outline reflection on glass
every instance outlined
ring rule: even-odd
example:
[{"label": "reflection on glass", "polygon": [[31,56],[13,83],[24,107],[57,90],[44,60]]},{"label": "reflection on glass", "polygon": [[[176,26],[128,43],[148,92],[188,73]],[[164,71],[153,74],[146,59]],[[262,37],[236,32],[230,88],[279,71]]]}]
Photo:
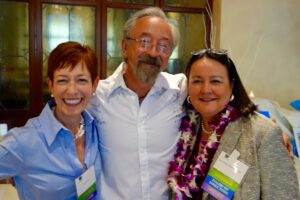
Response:
[{"label": "reflection on glass", "polygon": [[120,9],[108,8],[107,15],[107,76],[112,74],[115,69],[117,68],[122,61],[121,41],[123,36],[123,27],[126,21],[132,13],[133,13],[137,10],[127,9]]},{"label": "reflection on glass", "polygon": [[167,6],[173,6],[177,7],[175,6],[187,7],[200,8],[204,8],[206,4],[206,0],[165,0],[164,2],[166,3],[163,3]]},{"label": "reflection on glass", "polygon": [[205,48],[205,33],[204,14],[191,14],[183,13],[170,12],[166,13],[169,19],[170,18],[172,22],[178,26],[180,34],[180,39],[177,46],[174,50],[169,60],[169,65],[167,69],[168,73],[175,73],[184,72],[186,66],[189,59],[191,55],[190,54],[193,50]]},{"label": "reflection on glass", "polygon": [[0,110],[15,109],[28,109],[29,105],[29,53],[28,12],[28,3],[20,2],[0,2],[0,95]]},{"label": "reflection on glass", "polygon": [[133,3],[148,4],[154,4],[154,0],[107,0],[107,2],[118,2],[129,3]]},{"label": "reflection on glass", "polygon": [[76,41],[88,45],[95,50],[95,16],[96,16],[94,7],[76,6],[63,5],[47,4],[43,4],[43,79],[44,87],[43,85],[44,103],[48,100],[50,95],[46,84],[47,72],[47,59],[51,51],[59,44],[63,42],[70,41]]}]

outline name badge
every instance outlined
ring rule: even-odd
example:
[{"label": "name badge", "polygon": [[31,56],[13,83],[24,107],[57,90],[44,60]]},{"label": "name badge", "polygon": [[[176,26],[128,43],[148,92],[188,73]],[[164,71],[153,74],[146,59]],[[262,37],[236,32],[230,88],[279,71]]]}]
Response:
[{"label": "name badge", "polygon": [[201,188],[215,198],[219,200],[229,200],[233,198],[235,192],[239,186],[243,179],[249,167],[245,164],[239,161],[238,158],[240,154],[237,150],[234,150],[230,156],[224,152],[222,152],[212,168],[209,171],[203,183]]},{"label": "name badge", "polygon": [[94,171],[94,166],[92,166],[86,171],[85,171],[82,175],[75,179],[75,182],[77,194],[77,199],[80,200],[91,200],[95,198],[97,194],[96,180],[95,169]]}]

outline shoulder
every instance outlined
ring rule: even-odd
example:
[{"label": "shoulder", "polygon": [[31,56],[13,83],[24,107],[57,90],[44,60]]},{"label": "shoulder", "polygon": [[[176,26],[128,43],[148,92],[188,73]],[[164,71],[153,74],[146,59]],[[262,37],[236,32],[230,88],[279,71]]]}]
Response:
[{"label": "shoulder", "polygon": [[33,142],[33,140],[35,140],[37,134],[37,130],[34,124],[36,123],[37,118],[31,118],[33,119],[29,119],[25,125],[21,127],[16,127],[9,130],[7,134],[1,142],[1,146],[6,146],[4,147],[11,150],[19,148],[18,149],[26,148],[27,145]]},{"label": "shoulder", "polygon": [[260,114],[256,113],[255,113],[250,116],[250,118],[251,126],[253,130],[253,132],[259,135],[262,141],[262,142],[267,139],[271,137],[277,137],[281,136],[281,132],[282,132],[279,126],[276,124],[270,119]]},{"label": "shoulder", "polygon": [[38,125],[39,127],[40,121],[40,117],[39,116],[37,117],[31,118],[27,121],[25,125],[20,127],[16,127],[12,129],[8,132],[8,134],[12,134],[19,137],[29,137],[27,136],[34,134],[36,132]]},{"label": "shoulder", "polygon": [[278,146],[281,150],[281,146],[283,146],[282,137],[282,132],[279,126],[276,124],[271,120],[262,115],[257,113],[254,113],[247,118],[240,119],[239,122],[239,126],[242,133],[242,137],[241,141],[243,141],[242,145],[249,144],[254,145],[257,150],[262,153],[276,147],[278,150]]},{"label": "shoulder", "polygon": [[184,100],[187,94],[187,80],[185,75],[181,73],[179,74],[172,74],[165,72],[161,72],[160,76],[158,77],[156,82],[155,85],[160,85],[161,87],[168,88],[168,89],[175,90],[180,93],[180,95]]},{"label": "shoulder", "polygon": [[[50,108],[48,102],[44,107],[40,114],[37,116],[29,119],[24,126],[18,127],[12,129],[8,131],[7,138],[8,136],[10,142],[14,142],[20,146],[25,145],[23,146],[33,147],[36,142],[48,134],[60,129],[60,127],[58,123],[53,116],[52,111]],[[30,144],[32,145],[27,145]]]},{"label": "shoulder", "polygon": [[255,112],[256,113],[254,113],[247,117],[242,117],[234,122],[228,127],[228,131],[226,132],[230,132],[229,136],[232,137],[233,132],[235,134],[241,135],[241,137],[238,141],[243,145],[241,146],[250,145],[254,145],[257,147],[255,148],[260,148],[262,145],[282,142],[282,136],[280,127],[278,126],[272,121],[264,116]]},{"label": "shoulder", "polygon": [[106,78],[107,79],[100,80],[98,85],[97,88],[97,92],[104,92],[111,89],[122,82],[123,81],[123,73],[124,63],[122,62],[116,69],[113,73],[113,74]]},{"label": "shoulder", "polygon": [[172,74],[165,72],[161,72],[161,76],[165,78],[168,82],[178,84],[178,85],[182,84],[186,84],[187,78],[186,80],[186,76],[182,73],[176,74]]},{"label": "shoulder", "polygon": [[93,109],[99,107],[99,106],[103,101],[107,101],[109,97],[113,94],[117,94],[117,91],[120,91],[121,88],[125,88],[126,87],[123,76],[123,67],[124,63],[121,63],[118,68],[114,71],[114,73],[105,79],[99,81],[97,88],[95,92],[96,95],[91,98],[90,103],[87,108],[94,116],[92,108]]}]

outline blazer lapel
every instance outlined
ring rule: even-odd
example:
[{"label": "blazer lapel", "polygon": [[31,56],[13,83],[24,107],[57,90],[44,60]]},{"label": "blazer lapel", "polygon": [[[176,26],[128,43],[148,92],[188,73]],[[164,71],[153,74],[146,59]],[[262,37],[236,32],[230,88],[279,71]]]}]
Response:
[{"label": "blazer lapel", "polygon": [[216,152],[213,158],[213,160],[211,166],[212,167],[218,158],[222,151],[230,155],[232,153],[236,146],[239,140],[240,136],[242,132],[242,121],[243,120],[239,119],[237,121],[229,123],[229,124],[226,128],[221,138],[220,143]]}]

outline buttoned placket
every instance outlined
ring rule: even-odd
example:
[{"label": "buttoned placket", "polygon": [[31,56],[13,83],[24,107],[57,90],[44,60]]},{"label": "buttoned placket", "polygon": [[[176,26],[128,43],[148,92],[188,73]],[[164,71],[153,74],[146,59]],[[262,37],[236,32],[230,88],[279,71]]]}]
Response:
[{"label": "buttoned placket", "polygon": [[146,200],[150,200],[150,179],[148,158],[147,139],[147,134],[145,124],[146,113],[147,113],[146,98],[151,95],[150,92],[140,105],[139,100],[139,99],[137,94],[131,91],[128,91],[131,93],[130,97],[133,103],[131,105],[136,113],[137,119],[136,124],[137,122],[138,140],[138,150],[140,170],[140,176],[142,192],[142,199]]},{"label": "buttoned placket", "polygon": [[145,115],[145,110],[144,105],[142,105],[139,107],[138,118],[138,132],[139,156],[141,171],[141,175],[142,189],[143,199],[150,199],[150,179],[148,158],[147,139],[147,134],[146,129],[144,123]]},{"label": "buttoned placket", "polygon": [[[68,158],[68,161],[74,169],[78,170],[81,169],[83,173],[84,169],[85,170],[84,168],[81,164],[78,158],[78,156],[76,151],[75,142],[73,142],[73,138],[72,134],[71,132],[67,130],[63,130],[64,132],[64,145],[66,153],[66,158]],[[70,139],[71,137],[72,139]],[[71,140],[72,142],[70,142]]]}]

